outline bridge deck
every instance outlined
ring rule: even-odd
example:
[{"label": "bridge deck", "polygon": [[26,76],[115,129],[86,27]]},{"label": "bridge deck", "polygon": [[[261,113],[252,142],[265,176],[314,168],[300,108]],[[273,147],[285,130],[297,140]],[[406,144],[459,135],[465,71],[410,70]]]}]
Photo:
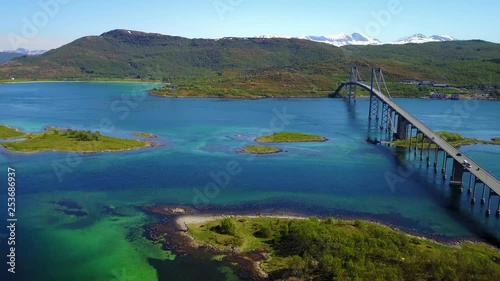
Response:
[{"label": "bridge deck", "polygon": [[[460,151],[441,138],[432,130],[382,93],[373,88],[373,93],[382,101],[386,103],[395,111],[409,122],[427,137],[430,139],[453,158],[460,163],[463,163],[463,160],[467,160],[471,164],[471,168],[464,167],[466,171],[468,171],[474,175],[486,185],[492,189],[497,195],[500,195],[500,181],[469,158],[463,154],[456,155],[461,152]],[[371,91],[370,86],[359,82],[354,83],[348,82],[344,84],[355,84]]]}]

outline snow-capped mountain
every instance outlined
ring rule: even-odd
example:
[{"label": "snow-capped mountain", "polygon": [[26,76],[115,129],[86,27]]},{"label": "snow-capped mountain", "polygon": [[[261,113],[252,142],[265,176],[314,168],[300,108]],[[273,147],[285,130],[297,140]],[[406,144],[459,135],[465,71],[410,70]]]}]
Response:
[{"label": "snow-capped mountain", "polygon": [[266,35],[258,36],[258,38],[281,38],[288,39],[292,38],[299,39],[303,39],[318,42],[325,43],[337,46],[354,45],[377,45],[382,43],[379,40],[364,36],[358,33],[347,34],[345,33],[341,33],[336,35],[322,36],[307,35],[303,36],[294,37],[275,35]]},{"label": "snow-capped mountain", "polygon": [[428,37],[422,34],[418,33],[408,37],[402,38],[390,43],[391,44],[400,44],[417,43],[438,42],[448,41],[452,41],[457,40],[453,37],[448,35],[436,35],[430,36]]},{"label": "snow-capped mountain", "polygon": [[46,50],[30,50],[23,48],[18,48],[15,50],[7,50],[3,52],[14,53],[16,53],[24,55],[40,55],[46,52]]},{"label": "snow-capped mountain", "polygon": [[434,35],[428,37],[422,34],[417,34],[407,37],[391,42],[381,42],[380,40],[368,37],[359,33],[345,34],[347,33],[340,33],[340,34],[328,36],[313,36],[311,35],[295,37],[291,37],[275,35],[265,35],[257,37],[259,38],[284,38],[288,39],[292,38],[303,39],[318,42],[325,43],[337,46],[356,45],[370,45],[393,44],[423,43],[431,42],[435,42],[452,41],[457,40],[453,37],[448,35]]},{"label": "snow-capped mountain", "polygon": [[305,39],[313,41],[331,44],[336,46],[355,45],[377,45],[382,43],[379,40],[364,36],[358,33],[347,34],[345,33],[340,33],[340,34],[329,36],[302,36],[297,38],[301,39]]}]

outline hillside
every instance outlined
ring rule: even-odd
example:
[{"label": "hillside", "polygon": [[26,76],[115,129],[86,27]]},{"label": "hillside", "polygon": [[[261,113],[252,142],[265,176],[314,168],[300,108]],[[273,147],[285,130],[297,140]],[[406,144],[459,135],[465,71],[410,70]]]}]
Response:
[{"label": "hillside", "polygon": [[17,57],[23,56],[23,54],[16,53],[12,52],[0,52],[0,64],[2,63],[10,60]]},{"label": "hillside", "polygon": [[18,58],[0,65],[0,80],[10,78],[35,80],[42,79],[69,80],[124,79],[154,80],[171,83],[168,88],[158,94],[225,96],[283,96],[328,95],[345,79],[350,65],[357,64],[365,68],[383,66],[387,81],[414,80],[429,80],[434,82],[474,86],[478,85],[497,86],[500,79],[500,45],[481,41],[457,41],[420,44],[368,46],[346,46],[340,48],[326,44],[297,39],[269,38],[249,38],[193,39],[127,30],[114,30],[98,36],[87,36],[39,56]]}]

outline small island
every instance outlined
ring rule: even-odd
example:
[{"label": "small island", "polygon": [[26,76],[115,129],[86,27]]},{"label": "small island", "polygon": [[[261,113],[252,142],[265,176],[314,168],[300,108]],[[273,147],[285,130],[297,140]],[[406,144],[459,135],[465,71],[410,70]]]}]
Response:
[{"label": "small island", "polygon": [[[461,135],[462,134],[443,131],[439,131],[435,133],[441,138],[446,141],[450,144],[455,147],[459,147],[463,145],[481,144],[485,144],[500,145],[500,138],[493,138],[490,140],[483,140],[471,138],[466,138]],[[416,143],[421,145],[423,135],[419,133],[416,137],[412,137],[410,142],[410,139],[404,140],[400,140],[389,142],[393,145],[397,147],[409,147],[410,143],[414,146]],[[430,141],[426,138],[424,140],[424,147],[427,148]],[[431,143],[431,148],[435,148],[435,145]]]},{"label": "small island", "polygon": [[134,132],[133,131],[132,135],[145,138],[155,138],[158,137],[154,134],[150,133]]},{"label": "small island", "polygon": [[267,136],[260,136],[254,139],[257,142],[271,143],[290,142],[323,142],[328,140],[322,136],[306,134],[294,132],[280,132]]},{"label": "small island", "polygon": [[240,149],[241,152],[255,154],[273,154],[277,153],[282,152],[282,150],[278,148],[267,146],[250,145]]},{"label": "small island", "polygon": [[[352,221],[329,218],[324,219],[312,218],[295,219],[283,217],[248,217],[189,218],[182,222],[187,225],[187,234],[194,239],[193,246],[210,251],[220,259],[234,262],[260,275],[258,280],[415,280],[427,280],[431,277],[437,280],[459,280],[497,280],[500,276],[500,268],[498,264],[500,254],[498,249],[483,243],[462,242],[460,246],[448,246],[406,234],[398,230],[375,223],[359,220]],[[255,266],[247,266],[251,262]]]},{"label": "small island", "polygon": [[44,132],[31,134],[19,132],[15,129],[5,126],[0,126],[0,138],[26,138],[26,140],[0,143],[3,146],[11,151],[29,153],[48,151],[75,152],[89,153],[111,151],[122,151],[150,147],[151,143],[146,141],[117,138],[102,135],[99,131],[91,131],[67,129],[61,129],[53,127],[46,128]]}]

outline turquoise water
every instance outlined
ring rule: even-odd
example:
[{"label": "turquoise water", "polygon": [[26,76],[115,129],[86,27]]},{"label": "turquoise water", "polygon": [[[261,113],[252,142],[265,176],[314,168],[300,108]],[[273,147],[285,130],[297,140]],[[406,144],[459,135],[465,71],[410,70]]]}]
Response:
[{"label": "turquoise water", "polygon": [[[350,106],[340,99],[275,99],[253,100],[187,99],[156,98],[148,95],[143,91],[154,86],[128,83],[28,83],[0,85],[0,122],[30,132],[42,131],[47,125],[99,131],[110,135],[132,138],[135,131],[154,133],[160,146],[142,150],[114,153],[79,154],[52,152],[29,154],[12,153],[0,148],[0,164],[4,172],[9,165],[17,170],[17,236],[19,256],[17,266],[19,280],[158,280],[177,280],[166,269],[158,273],[152,260],[168,260],[173,258],[158,245],[143,238],[144,225],[156,220],[138,210],[138,206],[159,203],[187,204],[201,209],[207,205],[223,209],[262,212],[287,211],[322,216],[359,217],[378,220],[412,232],[442,239],[481,238],[487,234],[500,237],[500,219],[484,216],[485,206],[470,206],[470,195],[459,193],[412,154],[384,146],[366,144],[368,100],[359,100]],[[486,139],[500,136],[497,102],[438,101],[415,99],[397,99],[398,103],[433,129],[460,132],[465,136]],[[278,144],[286,153],[254,157],[236,152],[259,135],[280,130],[319,134],[330,139],[323,143]],[[497,176],[500,176],[500,146],[464,146],[463,151]],[[213,261],[195,263],[176,257],[167,268],[185,268],[205,272],[216,280],[222,276],[231,280],[230,269]],[[60,200],[78,201],[90,215],[83,218],[63,214],[54,203]],[[124,215],[118,217],[106,211],[110,205]],[[2,217],[6,217],[6,208],[1,208]],[[498,198],[493,198],[493,207],[497,206]],[[1,199],[6,203],[6,195],[3,191]],[[391,183],[387,178],[398,179]]]}]

